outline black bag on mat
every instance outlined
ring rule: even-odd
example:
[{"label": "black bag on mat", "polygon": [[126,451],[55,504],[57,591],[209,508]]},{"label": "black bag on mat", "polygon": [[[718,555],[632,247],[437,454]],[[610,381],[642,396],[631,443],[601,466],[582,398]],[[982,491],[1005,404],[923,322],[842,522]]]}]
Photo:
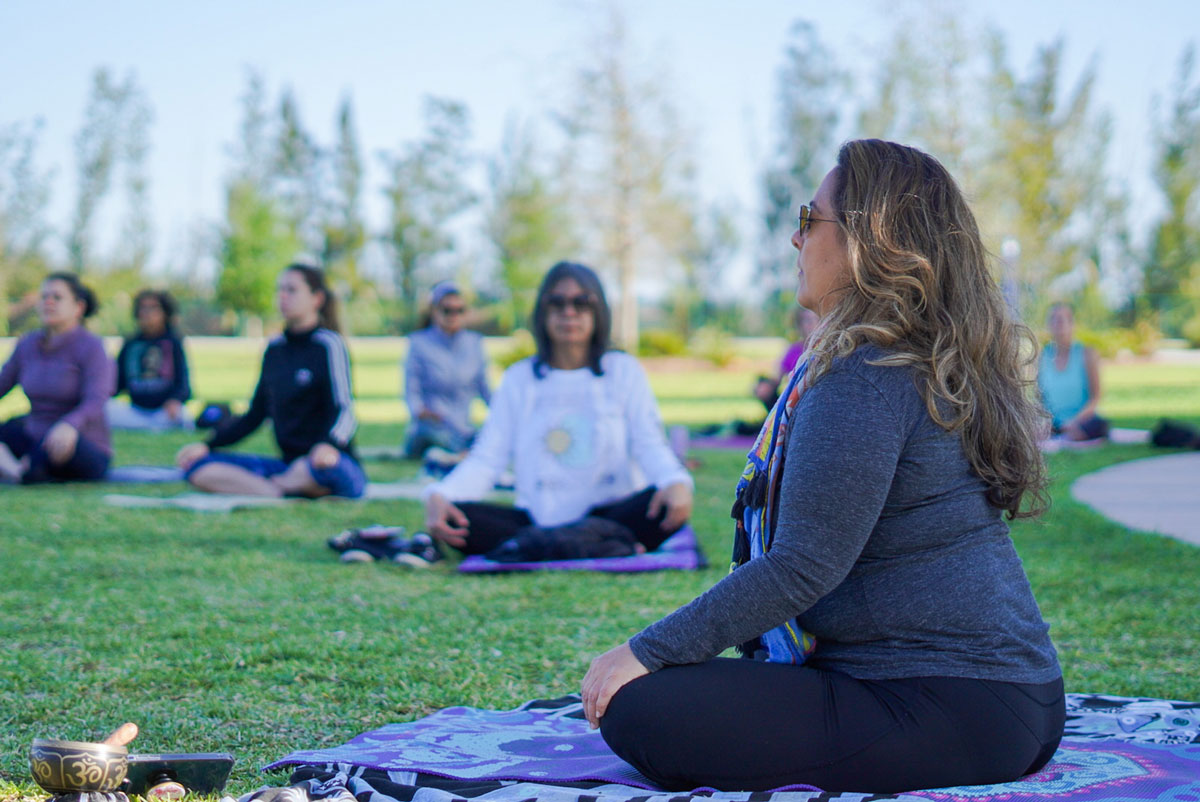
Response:
[{"label": "black bag on mat", "polygon": [[1163,419],[1158,422],[1151,434],[1151,441],[1154,445],[1162,447],[1200,449],[1200,430],[1182,423]]},{"label": "black bag on mat", "polygon": [[554,527],[527,526],[486,554],[487,559],[497,562],[540,562],[558,560],[630,556],[635,553],[637,541],[632,530],[620,523],[604,518],[589,516],[575,522]]}]

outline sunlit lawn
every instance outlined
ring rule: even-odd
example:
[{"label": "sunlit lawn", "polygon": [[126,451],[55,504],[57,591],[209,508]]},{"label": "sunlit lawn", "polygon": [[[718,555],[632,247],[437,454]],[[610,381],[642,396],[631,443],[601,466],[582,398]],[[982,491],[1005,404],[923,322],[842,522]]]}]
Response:
[{"label": "sunlit lawn", "polygon": [[[26,750],[34,736],[94,739],[126,719],[141,723],[140,751],[230,751],[239,758],[229,791],[240,793],[286,775],[260,776],[258,767],[291,750],[337,744],[364,730],[458,703],[506,709],[525,699],[574,691],[590,658],[716,582],[723,575],[729,536],[728,506],[741,455],[701,450],[694,524],[713,564],[706,572],[632,576],[598,575],[456,576],[446,564],[421,574],[383,565],[342,566],[323,542],[343,527],[383,521],[418,527],[421,510],[412,502],[319,502],[222,514],[120,509],[101,503],[105,492],[176,493],[183,485],[2,488],[0,587],[0,717],[0,800],[41,800],[45,795],[29,783]],[[1069,690],[1200,699],[1200,549],[1154,535],[1130,532],[1069,499],[1068,486],[1079,475],[1118,461],[1161,453],[1148,446],[1107,448],[1052,456],[1054,508],[1042,521],[1017,525],[1013,535],[1061,654]],[[768,368],[779,346],[768,342],[759,355],[721,372],[695,363],[647,363],[667,423],[717,422],[761,413],[745,395],[756,373]],[[1105,367],[1105,410],[1122,426],[1147,426],[1165,414],[1200,424],[1200,365],[1116,364]],[[397,444],[403,432],[399,390],[400,341],[353,342],[362,445]],[[262,343],[196,341],[190,346],[197,396],[209,400],[249,397]],[[166,463],[186,435],[118,434],[116,441],[120,462]],[[410,463],[370,462],[367,469],[376,480],[412,475]],[[260,432],[245,448],[271,450],[268,433]],[[0,403],[0,418],[20,409],[12,396]]]}]

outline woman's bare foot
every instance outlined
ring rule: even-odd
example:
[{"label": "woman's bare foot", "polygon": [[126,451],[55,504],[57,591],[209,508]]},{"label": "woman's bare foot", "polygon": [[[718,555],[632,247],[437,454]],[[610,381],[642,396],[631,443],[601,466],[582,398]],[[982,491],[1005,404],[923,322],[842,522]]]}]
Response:
[{"label": "woman's bare foot", "polygon": [[22,461],[18,460],[6,446],[0,443],[0,482],[9,483],[16,483],[20,482],[24,472]]}]

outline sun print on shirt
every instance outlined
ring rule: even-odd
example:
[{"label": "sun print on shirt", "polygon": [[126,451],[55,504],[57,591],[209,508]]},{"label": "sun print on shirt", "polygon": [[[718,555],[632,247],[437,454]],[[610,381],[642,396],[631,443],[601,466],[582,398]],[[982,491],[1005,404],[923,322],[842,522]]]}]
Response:
[{"label": "sun print on shirt", "polygon": [[575,469],[585,467],[592,464],[594,460],[594,432],[593,423],[590,416],[578,413],[567,413],[562,416],[556,424],[550,426],[543,436],[543,443],[548,453],[562,466]]}]

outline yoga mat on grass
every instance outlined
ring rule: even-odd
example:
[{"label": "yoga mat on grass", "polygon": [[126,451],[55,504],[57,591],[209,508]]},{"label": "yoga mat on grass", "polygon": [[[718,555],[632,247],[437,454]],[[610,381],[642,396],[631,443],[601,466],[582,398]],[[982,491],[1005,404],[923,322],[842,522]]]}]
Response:
[{"label": "yoga mat on grass", "polygon": [[688,444],[689,449],[709,449],[730,450],[748,452],[753,445],[755,437],[733,434],[727,435],[696,436],[691,438]]},{"label": "yoga mat on grass", "polygon": [[1113,427],[1107,437],[1078,441],[1074,441],[1058,436],[1052,437],[1039,443],[1041,450],[1046,453],[1054,453],[1065,450],[1086,450],[1108,444],[1131,445],[1150,443],[1151,432],[1147,430],[1122,428]]},{"label": "yoga mat on grass", "polygon": [[[200,512],[229,512],[238,509],[282,505],[311,499],[267,497],[262,496],[227,494],[211,494],[199,492],[189,492],[171,496],[159,497],[128,494],[106,494],[103,498],[104,503],[114,506],[130,508],[174,508]],[[315,500],[323,502],[345,502],[405,499],[419,501],[423,489],[430,481],[399,481],[395,482],[368,482],[363,498],[352,499],[336,496],[326,496]],[[498,489],[490,495],[488,499],[501,500],[512,497],[512,493]]]},{"label": "yoga mat on grass", "polygon": [[700,570],[708,565],[691,526],[686,525],[661,544],[655,551],[623,557],[617,557],[529,562],[496,562],[479,555],[468,556],[459,564],[458,571],[464,573],[496,573],[542,571],[580,570],[618,573],[669,570]]},{"label": "yoga mat on grass", "polygon": [[110,468],[104,476],[102,481],[114,483],[162,483],[183,481],[184,472],[175,466],[153,465],[123,465]]},{"label": "yoga mat on grass", "polygon": [[512,711],[489,711],[463,707],[448,708],[414,722],[388,725],[329,749],[294,752],[265,768],[297,767],[291,788],[259,790],[242,798],[243,802],[310,802],[321,799],[339,800],[445,802],[467,798],[512,802],[535,799],[551,802],[681,802],[707,800],[743,802],[1031,802],[1200,802],[1200,703],[1068,693],[1066,735],[1054,759],[1040,772],[1018,780],[993,785],[917,790],[894,795],[825,792],[793,788],[767,792],[716,792],[702,788],[686,794],[656,791],[647,780],[609,751],[598,731],[588,730],[578,696],[532,701]]},{"label": "yoga mat on grass", "polygon": [[[105,503],[115,506],[131,508],[173,508],[201,512],[228,512],[239,509],[269,506],[277,506],[307,500],[303,499],[230,494],[213,494],[198,492],[189,492],[170,496],[158,497],[127,494],[107,494],[102,498]],[[424,483],[414,482],[372,483],[368,483],[363,499],[350,499],[334,496],[327,496],[316,500],[341,502],[354,501],[403,499],[419,500]]]}]

